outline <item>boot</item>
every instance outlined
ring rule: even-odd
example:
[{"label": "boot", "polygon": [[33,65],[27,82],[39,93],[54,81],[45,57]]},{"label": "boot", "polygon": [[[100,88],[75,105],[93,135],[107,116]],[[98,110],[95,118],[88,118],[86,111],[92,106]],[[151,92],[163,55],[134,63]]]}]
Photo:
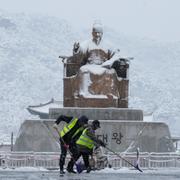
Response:
[{"label": "boot", "polygon": [[89,167],[88,165],[86,172],[86,173],[90,173],[91,169],[90,165]]},{"label": "boot", "polygon": [[71,161],[68,163],[67,170],[70,174],[71,173],[77,174],[76,173],[73,169],[73,163],[72,165]]},{"label": "boot", "polygon": [[67,166],[67,170],[69,173],[73,173],[76,174],[76,172],[72,169],[74,168],[68,168]]},{"label": "boot", "polygon": [[75,173],[77,172],[72,169],[68,169],[66,170],[70,173],[72,173],[77,174]]},{"label": "boot", "polygon": [[62,170],[60,170],[60,175],[62,175],[66,173]]}]

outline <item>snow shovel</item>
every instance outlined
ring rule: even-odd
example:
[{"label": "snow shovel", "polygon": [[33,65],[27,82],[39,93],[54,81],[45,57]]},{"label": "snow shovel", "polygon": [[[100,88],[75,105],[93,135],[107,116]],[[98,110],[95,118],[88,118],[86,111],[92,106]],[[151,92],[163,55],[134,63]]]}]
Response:
[{"label": "snow shovel", "polygon": [[[136,169],[141,172],[143,172],[139,167],[139,162],[138,160],[136,165],[134,165],[126,159],[121,156],[120,155],[109,148],[107,147],[105,147],[105,148],[113,153],[126,162],[130,165],[134,167]],[[139,151],[137,151],[137,157],[139,157]]]}]

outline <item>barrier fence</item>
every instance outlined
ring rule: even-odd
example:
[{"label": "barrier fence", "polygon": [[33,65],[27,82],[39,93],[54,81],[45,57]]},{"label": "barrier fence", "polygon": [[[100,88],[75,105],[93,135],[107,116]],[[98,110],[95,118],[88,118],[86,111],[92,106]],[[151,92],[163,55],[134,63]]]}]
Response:
[{"label": "barrier fence", "polygon": [[[28,167],[41,167],[49,169],[58,169],[59,167],[59,153],[45,152],[9,152],[11,153],[4,152],[0,152],[0,167],[3,168],[7,168]],[[180,168],[180,154],[176,153],[148,153],[142,152],[144,153],[140,153],[140,159],[139,164],[141,168],[164,168],[175,167]],[[106,156],[108,160],[108,164],[112,164],[110,165],[115,168],[127,167],[131,167],[129,164],[113,154],[108,154]],[[137,153],[125,153],[127,154],[120,153],[119,155],[126,159],[133,164],[136,164],[137,159],[136,154]],[[71,156],[67,156],[66,163],[67,163],[70,157]]]}]

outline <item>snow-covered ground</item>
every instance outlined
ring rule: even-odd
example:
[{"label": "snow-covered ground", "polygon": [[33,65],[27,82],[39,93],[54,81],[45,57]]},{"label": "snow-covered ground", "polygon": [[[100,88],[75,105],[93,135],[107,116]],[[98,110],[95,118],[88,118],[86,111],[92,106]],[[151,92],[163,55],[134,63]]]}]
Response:
[{"label": "snow-covered ground", "polygon": [[[71,55],[73,42],[91,38],[91,27],[87,27],[88,30],[80,29],[77,33],[72,26],[64,20],[53,17],[34,15],[8,13],[0,10],[0,97],[1,101],[0,106],[0,143],[10,143],[10,135],[12,130],[16,136],[21,123],[26,119],[32,118],[26,109],[29,105],[35,105],[47,102],[52,98],[56,100],[62,100],[63,89],[62,85],[63,71],[63,65],[58,58],[59,55]],[[134,57],[130,64],[130,86],[129,107],[134,108],[139,108],[144,110],[145,114],[152,114],[153,121],[161,121],[166,122],[170,127],[172,136],[180,136],[180,123],[179,119],[180,115],[180,80],[179,76],[180,68],[180,42],[172,43],[162,43],[150,40],[128,37],[113,30],[106,26],[103,38],[112,43],[115,48],[120,48],[122,56],[129,57]]]},{"label": "snow-covered ground", "polygon": [[36,168],[21,168],[17,169],[13,169],[15,170],[9,169],[0,169],[0,179],[3,180],[9,180],[13,179],[20,180],[55,180],[59,179],[70,180],[93,180],[91,179],[99,180],[104,179],[119,180],[145,180],[143,179],[150,180],[178,180],[180,177],[180,173],[179,169],[162,169],[146,170],[145,169],[143,173],[141,173],[135,170],[130,170],[126,168],[118,169],[116,170],[107,168],[103,170],[99,171],[95,171],[88,174],[84,172],[80,174],[72,174],[66,173],[63,178],[59,176],[59,171],[57,170],[53,170],[49,171],[41,168],[42,169]]}]

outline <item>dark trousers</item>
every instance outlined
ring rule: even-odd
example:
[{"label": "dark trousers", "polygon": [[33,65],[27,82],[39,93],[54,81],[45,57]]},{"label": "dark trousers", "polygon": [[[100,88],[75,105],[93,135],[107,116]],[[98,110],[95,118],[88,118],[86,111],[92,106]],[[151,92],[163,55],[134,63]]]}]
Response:
[{"label": "dark trousers", "polygon": [[64,145],[64,143],[60,138],[60,143],[61,151],[59,164],[60,168],[60,170],[61,170],[65,169],[63,168],[65,163],[65,159],[67,154],[67,149]]},{"label": "dark trousers", "polygon": [[73,170],[73,167],[75,163],[80,157],[81,156],[82,156],[86,169],[89,167],[89,156],[90,154],[86,152],[77,151],[77,152],[73,154],[73,156],[69,162],[68,165],[67,169],[70,171]]},{"label": "dark trousers", "polygon": [[[63,170],[64,168],[65,160],[67,153],[68,150],[67,149],[64,145],[64,143],[62,139],[60,139],[61,152],[60,156],[59,167],[60,165],[60,170]],[[76,156],[74,155],[78,153],[75,152],[77,152],[76,148],[75,143],[71,142],[73,143],[69,143],[69,151],[71,154],[69,155]]]}]

